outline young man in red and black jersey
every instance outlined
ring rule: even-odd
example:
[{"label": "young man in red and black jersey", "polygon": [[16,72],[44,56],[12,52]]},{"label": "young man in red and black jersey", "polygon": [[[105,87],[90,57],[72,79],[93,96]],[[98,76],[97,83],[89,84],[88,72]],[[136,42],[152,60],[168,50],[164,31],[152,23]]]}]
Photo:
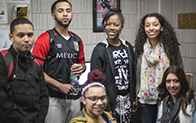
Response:
[{"label": "young man in red and black jersey", "polygon": [[46,123],[68,123],[71,118],[75,117],[76,113],[80,110],[80,104],[79,95],[69,95],[73,92],[78,93],[75,88],[71,85],[70,80],[70,72],[78,76],[82,74],[86,70],[85,64],[83,43],[80,37],[73,33],[69,31],[69,25],[72,19],[72,6],[70,2],[66,0],[59,0],[54,2],[51,8],[52,17],[55,21],[55,26],[52,30],[50,34],[47,31],[39,36],[34,45],[33,53],[32,54],[38,58],[40,62],[44,67],[44,73],[47,86],[49,92],[49,96],[50,104],[48,112],[46,119]]}]

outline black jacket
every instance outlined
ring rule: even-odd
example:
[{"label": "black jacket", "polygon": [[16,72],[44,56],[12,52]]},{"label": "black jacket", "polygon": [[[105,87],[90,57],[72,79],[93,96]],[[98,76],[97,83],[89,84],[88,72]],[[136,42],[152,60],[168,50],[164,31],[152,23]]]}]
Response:
[{"label": "black jacket", "polygon": [[[106,92],[109,98],[109,99],[106,110],[108,111],[112,111],[113,112],[115,108],[115,102],[117,94],[117,89],[115,84],[114,75],[114,63],[108,54],[109,54],[108,42],[105,40],[101,42],[97,44],[97,45],[94,49],[91,58],[91,70],[96,69],[98,69],[103,72],[106,76],[106,78],[103,84],[106,88]],[[132,103],[135,99],[135,80],[134,61],[134,54],[132,45],[126,41],[121,39],[121,41],[129,56],[129,69],[130,89],[129,93],[131,97],[130,98]]]},{"label": "black jacket", "polygon": [[25,56],[18,54],[14,49],[12,45],[9,50],[13,58],[13,70],[11,75],[9,79],[7,80],[6,78],[8,70],[6,66],[6,64],[3,58],[2,54],[0,54],[0,123],[44,123],[45,117],[47,113],[49,101],[48,98],[48,93],[46,88],[45,83],[44,77],[42,69],[38,64],[34,62],[30,53],[30,51],[27,56]]}]

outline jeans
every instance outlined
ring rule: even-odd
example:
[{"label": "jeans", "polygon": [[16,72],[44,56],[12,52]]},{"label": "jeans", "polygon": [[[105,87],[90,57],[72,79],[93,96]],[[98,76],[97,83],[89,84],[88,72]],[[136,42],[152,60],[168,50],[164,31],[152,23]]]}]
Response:
[{"label": "jeans", "polygon": [[142,123],[156,123],[157,115],[158,108],[157,104],[151,104],[153,105],[149,104],[139,104],[139,110],[138,108],[140,116]]}]

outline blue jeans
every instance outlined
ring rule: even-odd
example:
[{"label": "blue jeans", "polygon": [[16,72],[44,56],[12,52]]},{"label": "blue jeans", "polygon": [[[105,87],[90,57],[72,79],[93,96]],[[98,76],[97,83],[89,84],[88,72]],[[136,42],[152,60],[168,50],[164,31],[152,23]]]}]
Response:
[{"label": "blue jeans", "polygon": [[139,108],[138,108],[140,116],[142,123],[156,123],[157,115],[158,108],[157,104],[149,105],[151,104],[139,104]]}]

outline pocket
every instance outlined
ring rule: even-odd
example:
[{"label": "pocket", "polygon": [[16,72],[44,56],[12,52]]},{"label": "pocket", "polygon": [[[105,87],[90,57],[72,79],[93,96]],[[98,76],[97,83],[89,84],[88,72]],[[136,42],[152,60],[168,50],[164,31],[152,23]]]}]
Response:
[{"label": "pocket", "polygon": [[14,76],[14,78],[11,82],[10,80],[9,84],[13,94],[20,94],[24,93],[28,86],[27,79],[27,77],[23,75],[18,74],[15,78]]}]

